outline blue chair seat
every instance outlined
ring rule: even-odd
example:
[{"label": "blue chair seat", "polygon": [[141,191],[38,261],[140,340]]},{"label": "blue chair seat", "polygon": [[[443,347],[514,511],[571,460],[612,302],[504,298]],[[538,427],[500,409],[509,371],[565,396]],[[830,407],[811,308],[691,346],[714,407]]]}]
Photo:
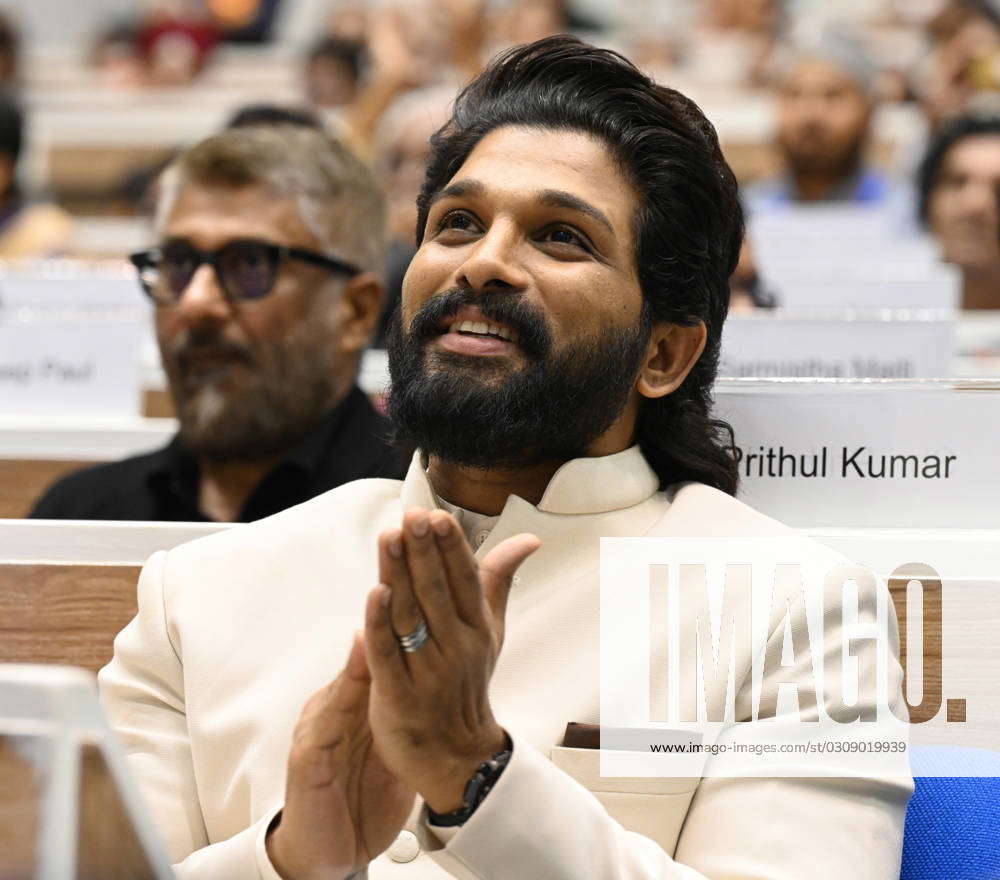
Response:
[{"label": "blue chair seat", "polygon": [[1000,880],[1000,753],[981,749],[950,747],[914,747],[909,755],[915,780],[915,791],[908,806],[905,829],[901,880]]}]

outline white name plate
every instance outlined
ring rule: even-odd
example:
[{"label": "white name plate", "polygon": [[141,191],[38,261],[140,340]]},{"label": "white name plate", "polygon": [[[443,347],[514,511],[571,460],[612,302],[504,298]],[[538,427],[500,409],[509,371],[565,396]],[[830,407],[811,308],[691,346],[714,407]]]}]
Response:
[{"label": "white name plate", "polygon": [[954,309],[960,305],[960,283],[949,267],[920,267],[922,277],[912,278],[903,273],[898,277],[888,273],[882,276],[844,277],[832,263],[822,275],[816,275],[816,265],[810,266],[810,271],[801,273],[790,267],[776,267],[776,271],[761,276],[768,290],[773,292],[780,306],[800,309],[831,308],[870,309],[876,308],[899,309]]},{"label": "white name plate", "polygon": [[716,386],[716,414],[734,427],[741,482],[739,497],[753,507],[795,527],[994,528],[1000,526],[1000,460],[990,439],[1000,421],[1000,382],[979,380],[956,382],[753,380],[720,380]]},{"label": "white name plate", "polygon": [[825,205],[808,207],[790,205],[786,209],[751,213],[749,229],[751,241],[760,264],[766,271],[774,261],[783,261],[792,258],[805,261],[838,262],[844,271],[860,261],[875,263],[879,261],[929,263],[939,258],[939,246],[927,235],[915,235],[911,225],[897,211],[858,206]]},{"label": "white name plate", "polygon": [[85,317],[70,319],[41,317],[19,320],[0,314],[0,411],[5,416],[43,416],[50,417],[83,416],[97,418],[139,415],[141,405],[139,354],[143,325],[136,319]]},{"label": "white name plate", "polygon": [[948,378],[954,347],[954,325],[952,313],[943,311],[911,312],[804,312],[780,310],[730,316],[724,326],[719,376],[736,378],[807,377],[830,378]]},{"label": "white name plate", "polygon": [[75,261],[54,260],[41,262],[5,264],[0,265],[0,309],[95,308],[132,308],[145,312],[149,312],[149,304],[140,287],[133,266],[116,261],[86,264]]}]

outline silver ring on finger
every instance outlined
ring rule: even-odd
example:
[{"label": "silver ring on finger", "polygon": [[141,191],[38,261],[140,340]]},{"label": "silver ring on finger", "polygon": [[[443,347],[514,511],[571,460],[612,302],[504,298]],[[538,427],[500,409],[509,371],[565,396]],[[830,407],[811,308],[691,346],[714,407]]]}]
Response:
[{"label": "silver ring on finger", "polygon": [[407,653],[414,653],[420,649],[429,639],[429,633],[426,620],[422,619],[417,627],[409,634],[402,636],[397,635],[396,639],[401,649]]}]

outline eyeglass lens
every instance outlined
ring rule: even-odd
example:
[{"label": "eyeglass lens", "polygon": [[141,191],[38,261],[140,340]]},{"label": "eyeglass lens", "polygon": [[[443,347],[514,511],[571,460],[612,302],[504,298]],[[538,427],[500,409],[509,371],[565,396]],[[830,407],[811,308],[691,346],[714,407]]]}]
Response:
[{"label": "eyeglass lens", "polygon": [[217,264],[224,285],[232,295],[248,299],[258,298],[267,294],[274,284],[277,266],[277,255],[274,249],[250,243],[233,243],[222,248],[219,252]]},{"label": "eyeglass lens", "polygon": [[[260,298],[269,293],[274,284],[277,272],[279,256],[277,250],[263,243],[245,242],[233,242],[216,251],[215,265],[221,285],[230,297],[245,299]],[[160,268],[162,282],[172,296],[177,299],[183,294],[203,260],[201,254],[188,244],[181,242],[167,244],[162,250]]]}]

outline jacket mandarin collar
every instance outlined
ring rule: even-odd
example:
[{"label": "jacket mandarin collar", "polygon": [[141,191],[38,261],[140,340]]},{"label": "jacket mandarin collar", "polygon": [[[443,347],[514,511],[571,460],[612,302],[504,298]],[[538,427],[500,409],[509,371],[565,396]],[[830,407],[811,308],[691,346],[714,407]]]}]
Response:
[{"label": "jacket mandarin collar", "polygon": [[[540,512],[552,514],[595,514],[606,513],[634,506],[650,498],[659,489],[659,479],[642,455],[639,446],[635,445],[618,453],[606,456],[580,458],[568,461],[558,469],[551,479],[536,509]],[[440,506],[426,473],[423,455],[418,449],[414,454],[402,487],[401,498],[404,509],[419,507],[432,509]],[[518,498],[523,505],[528,503]],[[511,496],[508,503],[517,496]]]}]

